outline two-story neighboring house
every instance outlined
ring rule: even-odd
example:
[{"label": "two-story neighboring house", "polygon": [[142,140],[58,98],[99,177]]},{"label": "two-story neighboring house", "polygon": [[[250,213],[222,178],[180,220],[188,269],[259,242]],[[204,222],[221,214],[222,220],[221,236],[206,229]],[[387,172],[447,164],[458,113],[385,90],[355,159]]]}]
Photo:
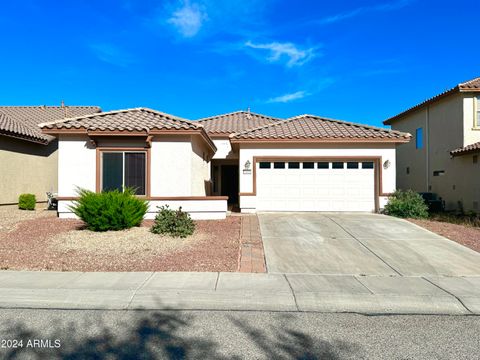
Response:
[{"label": "two-story neighboring house", "polygon": [[395,130],[411,133],[413,137],[412,141],[398,146],[396,154],[397,178],[397,187],[401,189],[412,189],[418,192],[435,192],[445,200],[446,210],[480,211],[480,163],[479,159],[480,151],[480,77],[460,84],[453,88],[431,98],[399,114],[384,121],[384,125],[390,125]]}]

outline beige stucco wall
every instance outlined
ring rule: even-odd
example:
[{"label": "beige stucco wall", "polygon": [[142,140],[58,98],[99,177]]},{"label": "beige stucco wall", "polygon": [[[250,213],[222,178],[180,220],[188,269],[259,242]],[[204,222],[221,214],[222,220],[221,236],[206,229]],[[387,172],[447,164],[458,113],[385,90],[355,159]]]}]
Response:
[{"label": "beige stucco wall", "polygon": [[49,191],[57,192],[57,160],[58,162],[57,142],[55,141],[46,146],[4,136],[0,136],[0,204],[17,203],[19,195],[23,193],[32,193],[36,195],[38,201],[46,201],[46,192]]},{"label": "beige stucco wall", "polygon": [[[472,210],[474,201],[478,201],[478,186],[474,180],[473,172],[477,171],[470,156],[468,161],[463,157],[452,158],[449,154],[451,150],[476,142],[480,140],[480,131],[474,128],[474,94],[460,93],[449,96],[427,106],[391,124],[393,129],[412,133],[413,137],[411,142],[399,146],[397,152],[397,186],[402,189],[412,189],[419,192],[428,191],[439,194],[445,201],[447,210],[456,210],[460,201],[465,210]],[[424,150],[415,149],[415,132],[418,127],[424,127]],[[442,171],[446,172],[441,176],[433,176],[434,171]],[[410,167],[410,175],[406,174],[406,166]]]}]

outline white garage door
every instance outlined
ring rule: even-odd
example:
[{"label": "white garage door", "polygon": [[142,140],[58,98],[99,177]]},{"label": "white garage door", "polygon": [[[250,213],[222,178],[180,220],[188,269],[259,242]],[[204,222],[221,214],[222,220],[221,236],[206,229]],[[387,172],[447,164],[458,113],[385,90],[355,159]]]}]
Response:
[{"label": "white garage door", "polygon": [[276,160],[275,162],[257,162],[256,176],[257,186],[257,210],[266,211],[375,211],[375,188],[374,161],[322,161],[318,162],[302,161],[285,162]]}]

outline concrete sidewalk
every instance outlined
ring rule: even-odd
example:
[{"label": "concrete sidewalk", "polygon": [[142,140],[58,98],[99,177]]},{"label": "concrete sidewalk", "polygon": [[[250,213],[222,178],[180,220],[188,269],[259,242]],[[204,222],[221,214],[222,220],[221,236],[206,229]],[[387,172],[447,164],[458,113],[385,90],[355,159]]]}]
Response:
[{"label": "concrete sidewalk", "polygon": [[0,308],[101,309],[162,309],[295,311],[334,312],[351,312],[369,314],[421,314],[480,315],[480,277],[411,277],[389,276],[353,276],[286,274],[212,273],[101,273],[0,271]]}]

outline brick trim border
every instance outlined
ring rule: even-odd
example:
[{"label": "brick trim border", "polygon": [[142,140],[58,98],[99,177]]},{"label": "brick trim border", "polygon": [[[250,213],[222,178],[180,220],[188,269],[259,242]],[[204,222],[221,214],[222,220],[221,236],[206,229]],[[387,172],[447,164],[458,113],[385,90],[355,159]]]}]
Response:
[{"label": "brick trim border", "polygon": [[246,215],[241,217],[241,224],[240,243],[238,265],[237,272],[255,273],[266,273],[266,268],[265,259],[263,246],[263,242],[261,236],[258,218],[256,214]]}]

